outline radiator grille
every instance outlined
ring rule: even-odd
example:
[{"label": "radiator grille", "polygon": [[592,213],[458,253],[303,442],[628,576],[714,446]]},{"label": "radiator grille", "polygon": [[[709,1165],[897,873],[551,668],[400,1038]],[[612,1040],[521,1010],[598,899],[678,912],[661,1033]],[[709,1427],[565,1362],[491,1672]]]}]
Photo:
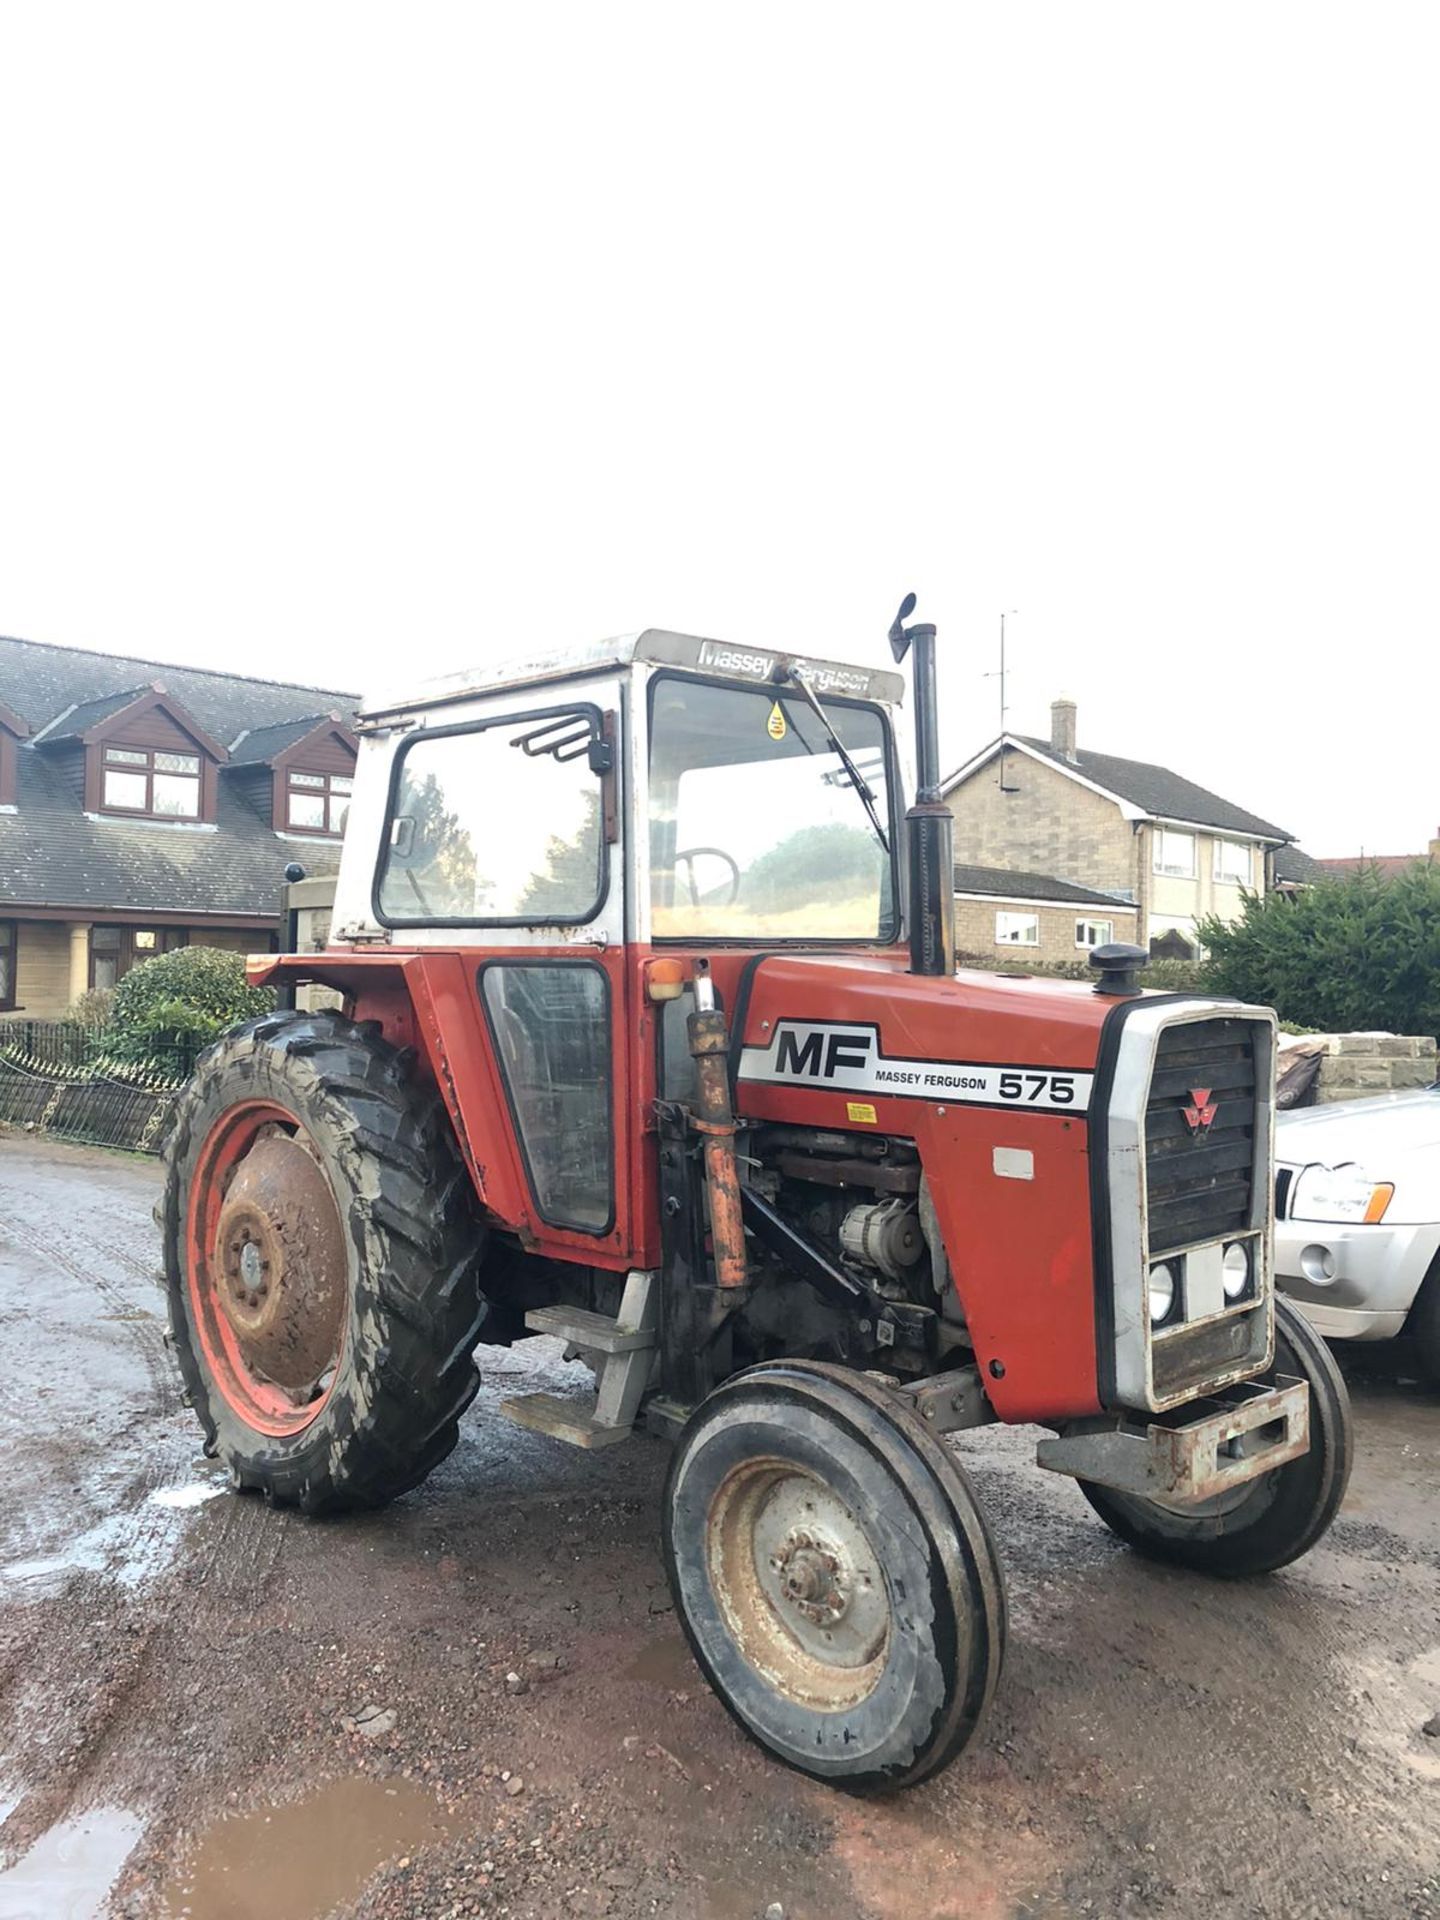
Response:
[{"label": "radiator grille", "polygon": [[[1150,1252],[1154,1257],[1195,1242],[1212,1241],[1251,1225],[1255,1145],[1258,1028],[1253,1021],[1217,1018],[1167,1027],[1160,1036],[1146,1117],[1146,1157]],[[1214,1117],[1193,1124],[1186,1111],[1198,1112],[1196,1094],[1205,1094]]]}]

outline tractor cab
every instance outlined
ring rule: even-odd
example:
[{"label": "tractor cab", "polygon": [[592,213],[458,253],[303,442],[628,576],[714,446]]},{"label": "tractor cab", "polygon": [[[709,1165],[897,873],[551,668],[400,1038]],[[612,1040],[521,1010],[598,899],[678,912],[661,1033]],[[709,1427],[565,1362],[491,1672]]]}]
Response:
[{"label": "tractor cab", "polygon": [[[1345,1390],[1321,1342],[1273,1294],[1274,1014],[1226,1000],[1143,993],[1138,949],[1100,949],[1093,984],[955,970],[952,820],[938,793],[933,626],[910,623],[912,596],[890,630],[891,665],[850,665],[656,630],[568,655],[455,677],[367,708],[328,947],[249,963],[281,1003],[207,1052],[176,1111],[162,1213],[174,1346],[207,1439],[237,1485],[314,1512],[377,1504],[413,1488],[452,1447],[486,1348],[542,1332],[588,1363],[594,1384],[504,1402],[506,1419],[585,1449],[645,1434],[673,1445],[660,1522],[676,1609],[703,1672],[747,1730],[786,1764],[846,1785],[906,1785],[942,1767],[974,1735],[1000,1670],[1006,1618],[996,1547],[949,1437],[992,1419],[1039,1426],[1038,1464],[1073,1476],[1105,1525],[1152,1556],[1224,1575],[1268,1571],[1308,1550],[1337,1511],[1350,1461]],[[338,1011],[295,1011],[301,985],[331,989]],[[900,715],[909,658],[914,776]]]},{"label": "tractor cab", "polygon": [[373,708],[359,723],[365,739],[336,907],[337,940],[432,945],[462,929],[483,929],[487,945],[645,946],[661,943],[887,946],[901,936],[897,860],[905,775],[893,717],[904,690],[900,675],[729,647],[679,634],[648,632],[610,646],[586,669],[505,668],[475,683],[443,681],[402,706]]}]

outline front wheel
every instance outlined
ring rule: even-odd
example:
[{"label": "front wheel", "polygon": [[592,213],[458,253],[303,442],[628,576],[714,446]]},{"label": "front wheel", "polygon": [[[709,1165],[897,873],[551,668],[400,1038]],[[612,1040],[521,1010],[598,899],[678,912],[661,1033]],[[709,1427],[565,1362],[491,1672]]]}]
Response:
[{"label": "front wheel", "polygon": [[1081,1481],[1081,1493],[1115,1534],[1146,1556],[1221,1576],[1236,1577],[1272,1572],[1309,1551],[1329,1529],[1343,1499],[1352,1460],[1351,1410],[1346,1385],[1325,1343],[1290,1303],[1277,1300],[1275,1373],[1305,1379],[1309,1389],[1310,1446],[1306,1454],[1248,1484],[1198,1504],[1146,1499]]},{"label": "front wheel", "polygon": [[851,1788],[900,1787],[921,1780],[947,1764],[973,1738],[1001,1670],[1006,1622],[1003,1581],[989,1532],[958,1462],[890,1392],[859,1375],[817,1362],[790,1360],[757,1366],[725,1382],[697,1409],[678,1440],[664,1497],[664,1547],[676,1609],[696,1659],[716,1693],[744,1730],[781,1761],[816,1778]]}]

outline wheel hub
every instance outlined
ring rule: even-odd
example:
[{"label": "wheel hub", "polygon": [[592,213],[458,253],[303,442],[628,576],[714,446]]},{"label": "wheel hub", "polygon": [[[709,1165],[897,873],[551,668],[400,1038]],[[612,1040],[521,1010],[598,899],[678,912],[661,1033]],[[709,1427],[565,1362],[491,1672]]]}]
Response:
[{"label": "wheel hub", "polygon": [[790,1695],[836,1706],[862,1698],[879,1676],[891,1627],[887,1584],[864,1526],[840,1497],[813,1474],[764,1458],[738,1467],[721,1487],[710,1515],[710,1536],[735,1634],[750,1660]]},{"label": "wheel hub", "polygon": [[236,1167],[219,1212],[214,1253],[217,1303],[235,1335],[246,1369],[296,1396],[307,1397],[339,1358],[346,1304],[346,1255],[339,1213],[325,1173],[311,1152],[294,1136],[277,1129],[261,1134]]},{"label": "wheel hub", "polygon": [[840,1547],[814,1537],[808,1530],[793,1528],[780,1552],[771,1558],[771,1569],[778,1575],[781,1593],[809,1622],[829,1627],[843,1618],[849,1606],[852,1572],[843,1562]]}]

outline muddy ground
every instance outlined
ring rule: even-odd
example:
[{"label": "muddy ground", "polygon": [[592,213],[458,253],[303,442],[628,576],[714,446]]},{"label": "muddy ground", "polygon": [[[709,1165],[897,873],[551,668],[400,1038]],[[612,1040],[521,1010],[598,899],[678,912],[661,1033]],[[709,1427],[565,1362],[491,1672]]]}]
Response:
[{"label": "muddy ground", "polygon": [[997,1705],[979,1742],[939,1781],[888,1801],[848,1799],[780,1769],[744,1740],[695,1673],[670,1611],[655,1540],[663,1451],[649,1439],[591,1457],[496,1421],[496,1401],[520,1387],[581,1388],[552,1341],[481,1353],[485,1382],[456,1452],[420,1492],[372,1519],[310,1523],[216,1488],[163,1343],[150,1163],[5,1136],[0,1149],[0,1920],[301,1920],[612,1914],[755,1920],[776,1904],[788,1920],[953,1920],[1015,1915],[1424,1915],[1440,1912],[1440,1739],[1421,1730],[1440,1710],[1440,1403],[1408,1382],[1398,1349],[1349,1363],[1360,1454],[1343,1516],[1323,1546],[1286,1575],[1237,1587],[1147,1566],[1112,1541],[1070,1484],[1033,1469],[1033,1433],[991,1428],[961,1443],[1008,1561],[1012,1615],[1009,1661]]}]

